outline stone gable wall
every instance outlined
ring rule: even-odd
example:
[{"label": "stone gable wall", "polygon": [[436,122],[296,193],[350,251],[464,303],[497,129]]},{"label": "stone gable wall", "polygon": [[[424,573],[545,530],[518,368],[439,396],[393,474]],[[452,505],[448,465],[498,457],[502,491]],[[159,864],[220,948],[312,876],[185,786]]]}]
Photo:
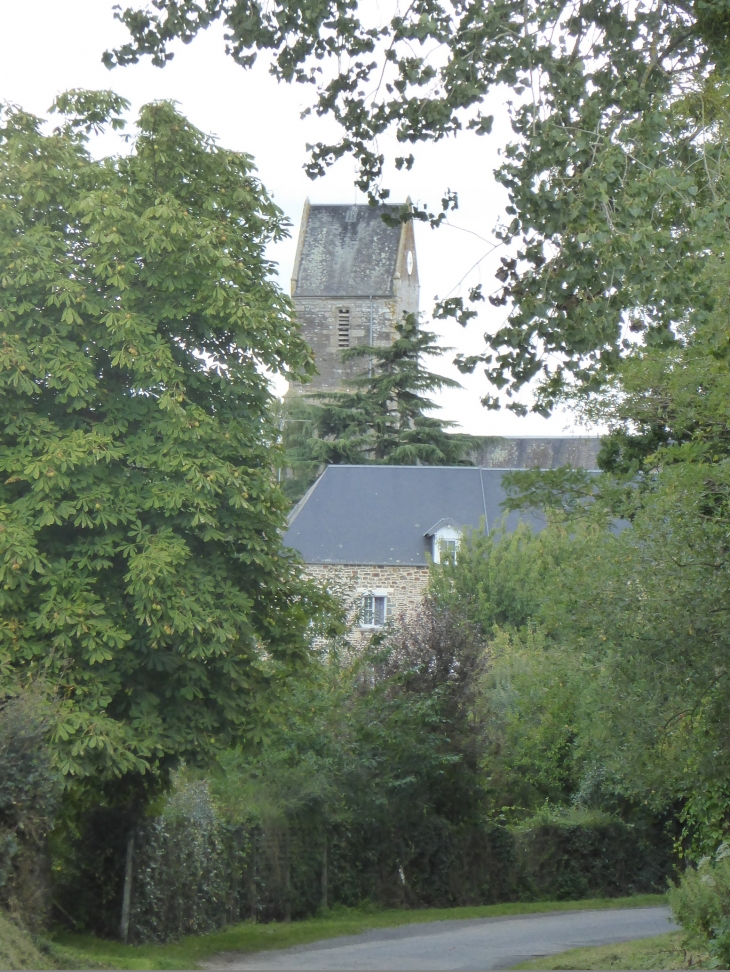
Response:
[{"label": "stone gable wall", "polygon": [[312,578],[326,585],[331,594],[341,599],[353,624],[352,641],[358,642],[372,635],[373,628],[359,629],[356,624],[362,596],[369,592],[385,593],[387,597],[388,620],[395,620],[401,616],[415,616],[428,584],[428,566],[357,565],[307,564],[306,571]]}]

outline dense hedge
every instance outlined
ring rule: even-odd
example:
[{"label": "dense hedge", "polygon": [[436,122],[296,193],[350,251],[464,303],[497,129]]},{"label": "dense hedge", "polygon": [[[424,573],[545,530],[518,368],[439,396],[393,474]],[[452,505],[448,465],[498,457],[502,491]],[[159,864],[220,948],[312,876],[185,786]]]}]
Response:
[{"label": "dense hedge", "polygon": [[[317,913],[324,906],[323,891],[326,884],[326,903],[356,906],[367,900],[377,907],[438,907],[506,901],[614,896],[664,890],[671,867],[671,840],[661,833],[603,816],[532,821],[516,829],[485,821],[481,826],[456,827],[430,815],[406,847],[387,831],[353,832],[342,829],[324,835],[302,818],[268,826],[231,824],[216,813],[205,784],[198,782],[179,790],[160,817],[147,821],[136,830],[130,937],[132,941],[168,940],[248,919],[262,921],[296,919]],[[76,921],[102,934],[116,935],[121,904],[122,842],[117,863],[93,858],[93,841],[86,845],[91,860],[82,882],[79,870],[71,877],[78,893],[64,898]],[[94,828],[102,824],[97,813]]]},{"label": "dense hedge", "polygon": [[564,819],[534,820],[514,830],[515,849],[521,884],[521,896],[540,899],[572,900],[589,897],[612,897],[665,890],[673,865],[671,839],[660,829],[647,826],[631,826],[620,820],[601,815],[577,821],[568,816]]},{"label": "dense hedge", "polygon": [[34,693],[27,691],[0,699],[0,909],[5,909],[23,924],[33,930],[41,929],[47,920],[50,901],[50,873],[47,850],[47,837],[58,801],[60,786],[53,770],[45,736],[47,729],[48,708]]}]

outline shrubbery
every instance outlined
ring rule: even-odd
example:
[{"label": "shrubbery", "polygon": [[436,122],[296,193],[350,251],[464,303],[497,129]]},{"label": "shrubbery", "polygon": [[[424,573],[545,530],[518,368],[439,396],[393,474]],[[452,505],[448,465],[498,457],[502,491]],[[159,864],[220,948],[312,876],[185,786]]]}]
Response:
[{"label": "shrubbery", "polygon": [[672,842],[660,827],[632,825],[608,814],[567,812],[539,815],[514,829],[517,862],[522,894],[541,899],[571,900],[595,897],[612,897],[663,891],[673,869]]},{"label": "shrubbery", "polygon": [[709,952],[713,968],[726,969],[730,967],[730,845],[722,844],[714,856],[702,858],[696,868],[687,868],[679,882],[670,891],[670,903],[675,916],[684,928],[686,935],[686,943],[689,947]]},{"label": "shrubbery", "polygon": [[152,818],[115,805],[87,807],[77,814],[75,835],[58,870],[59,899],[77,925],[108,935],[117,934],[122,898],[124,848],[131,832],[135,836],[130,936],[133,941],[165,940],[243,920],[285,920],[306,917],[335,906],[415,907],[487,904],[510,900],[565,899],[663,891],[673,868],[671,813],[659,814],[628,799],[591,750],[590,715],[584,704],[591,671],[555,640],[538,616],[546,577],[573,539],[563,530],[537,537],[521,530],[510,537],[475,538],[461,552],[458,565],[441,568],[416,620],[401,619],[355,653],[347,642],[330,641],[289,684],[260,741],[228,750],[208,775],[193,767],[178,774],[172,793]]},{"label": "shrubbery", "polygon": [[47,740],[49,724],[49,706],[34,692],[24,691],[9,697],[0,703],[0,903],[23,923],[37,929],[47,921],[50,903],[50,874],[47,840],[60,794],[59,778],[53,767]]},{"label": "shrubbery", "polygon": [[[588,772],[565,731],[566,719],[574,721],[576,688],[562,657],[552,654],[540,639],[518,635],[485,640],[478,626],[459,616],[445,603],[430,599],[416,622],[401,624],[355,655],[346,644],[330,644],[302,679],[291,685],[282,710],[259,746],[230,751],[221,759],[220,770],[205,781],[195,772],[179,774],[173,794],[158,817],[136,825],[131,932],[133,941],[164,940],[242,920],[286,920],[310,916],[333,906],[442,907],[516,900],[563,899],[663,891],[672,869],[672,835],[660,820],[625,803],[623,817],[608,795],[610,788],[594,767]],[[114,934],[121,904],[121,872],[107,868],[95,852],[94,833],[111,825],[124,840],[129,825],[97,810],[74,854],[78,869],[67,881],[77,889],[75,919],[100,932]],[[527,801],[522,807],[504,804],[515,793]],[[82,887],[98,910],[83,907]],[[545,809],[548,796],[563,801]],[[107,901],[102,923],[98,901]],[[583,799],[592,809],[574,806]]]},{"label": "shrubbery", "polygon": [[251,856],[252,836],[242,828],[229,826],[215,810],[206,784],[202,781],[185,784],[176,791],[160,816],[140,826],[135,834],[134,854],[138,863],[134,871],[130,931],[132,941],[162,941],[188,934],[206,932],[246,917],[249,892],[247,880]]},{"label": "shrubbery", "polygon": [[[606,815],[540,817],[517,828],[484,820],[480,824],[455,826],[442,818],[430,817],[410,831],[410,856],[395,848],[383,831],[337,826],[329,832],[326,880],[329,907],[360,907],[367,901],[374,907],[443,907],[521,900],[562,900],[663,891],[671,865],[671,842]],[[130,931],[131,941],[166,941],[245,920],[284,920],[322,913],[323,843],[313,820],[300,815],[263,824],[232,822],[215,803],[205,782],[182,782],[162,814],[139,827],[135,833],[135,854]]]}]

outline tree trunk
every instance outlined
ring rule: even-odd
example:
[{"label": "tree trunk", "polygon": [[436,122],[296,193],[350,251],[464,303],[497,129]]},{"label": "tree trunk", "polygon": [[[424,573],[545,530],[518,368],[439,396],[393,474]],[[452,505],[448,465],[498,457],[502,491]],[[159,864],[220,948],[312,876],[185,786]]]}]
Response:
[{"label": "tree trunk", "polygon": [[284,903],[284,922],[291,922],[291,863],[289,831],[284,834],[284,894],[285,898]]},{"label": "tree trunk", "polygon": [[257,870],[258,862],[257,849],[256,842],[258,835],[254,830],[251,836],[251,848],[249,870],[249,898],[250,918],[255,921],[258,916]]},{"label": "tree trunk", "polygon": [[325,835],[324,840],[321,876],[321,908],[324,913],[328,910],[328,851],[327,836]]},{"label": "tree trunk", "polygon": [[128,942],[131,901],[134,840],[134,833],[130,832],[127,843],[124,880],[122,906],[120,925],[120,938],[122,942],[126,944]]}]

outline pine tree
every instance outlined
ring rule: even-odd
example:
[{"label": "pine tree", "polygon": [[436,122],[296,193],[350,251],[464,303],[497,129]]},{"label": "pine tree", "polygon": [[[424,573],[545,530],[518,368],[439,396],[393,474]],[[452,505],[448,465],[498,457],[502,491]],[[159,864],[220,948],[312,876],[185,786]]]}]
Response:
[{"label": "pine tree", "polygon": [[420,329],[416,315],[410,314],[395,326],[396,339],[387,347],[362,345],[343,351],[343,359],[369,359],[369,369],[356,378],[352,391],[321,392],[294,399],[286,406],[283,435],[287,465],[293,474],[286,486],[290,496],[301,495],[303,484],[312,482],[324,465],[370,463],[409,465],[443,465],[470,464],[466,456],[475,441],[471,436],[449,432],[455,423],[427,414],[439,408],[429,396],[442,388],[461,387],[457,381],[429,371],[423,366],[422,358],[441,355],[446,349],[439,347],[435,333]]}]

